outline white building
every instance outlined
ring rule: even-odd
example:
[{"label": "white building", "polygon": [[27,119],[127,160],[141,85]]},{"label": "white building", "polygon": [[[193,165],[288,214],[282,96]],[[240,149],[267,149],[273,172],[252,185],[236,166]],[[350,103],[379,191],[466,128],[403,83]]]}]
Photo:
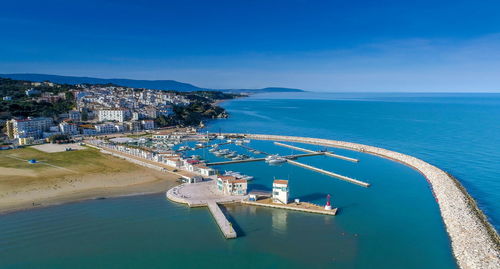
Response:
[{"label": "white building", "polygon": [[277,203],[288,204],[289,195],[288,180],[281,180],[277,179],[279,180],[274,180],[273,185],[272,198],[273,202]]},{"label": "white building", "polygon": [[246,195],[247,193],[247,180],[243,179],[236,179],[235,177],[231,176],[218,176],[217,179],[217,186],[218,190],[227,195]]},{"label": "white building", "polygon": [[114,124],[104,123],[103,124],[99,124],[95,125],[95,129],[97,133],[102,134],[110,133],[114,133],[116,132],[116,128]]},{"label": "white building", "polygon": [[168,165],[173,167],[180,168],[182,165],[182,161],[178,158],[167,158],[165,162]]},{"label": "white building", "polygon": [[8,122],[7,125],[9,137],[18,138],[25,138],[29,137],[38,138],[42,137],[44,131],[48,131],[53,124],[52,118],[47,118],[41,117],[39,118],[30,118],[19,120],[14,119]]},{"label": "white building", "polygon": [[101,121],[113,121],[124,122],[128,115],[128,111],[125,109],[108,109],[104,110],[99,110],[98,113],[98,120]]},{"label": "white building", "polygon": [[195,172],[196,172],[206,177],[210,177],[211,176],[216,175],[216,170],[212,168],[206,166],[205,164],[201,163],[196,165],[195,166]]},{"label": "white building", "polygon": [[62,134],[64,134],[73,135],[78,133],[78,129],[76,124],[64,122],[63,122],[59,124],[59,128]]}]

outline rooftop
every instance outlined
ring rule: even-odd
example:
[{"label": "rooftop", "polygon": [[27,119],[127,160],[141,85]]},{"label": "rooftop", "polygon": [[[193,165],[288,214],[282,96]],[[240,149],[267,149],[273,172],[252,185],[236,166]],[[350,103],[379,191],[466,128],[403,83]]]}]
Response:
[{"label": "rooftop", "polygon": [[288,185],[288,180],[284,180],[276,179],[278,180],[274,180],[273,184],[279,184]]}]

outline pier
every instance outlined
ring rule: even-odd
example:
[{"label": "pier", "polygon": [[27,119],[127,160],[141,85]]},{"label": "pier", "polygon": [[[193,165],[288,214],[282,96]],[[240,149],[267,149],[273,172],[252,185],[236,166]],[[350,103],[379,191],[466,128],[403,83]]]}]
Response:
[{"label": "pier", "polygon": [[299,204],[293,203],[283,204],[273,203],[269,197],[265,199],[255,201],[243,200],[240,202],[243,204],[273,208],[283,209],[303,212],[327,215],[336,215],[338,208],[334,208],[330,210],[327,210],[320,206],[311,203],[303,202],[297,203]]},{"label": "pier", "polygon": [[[353,162],[359,162],[359,160],[354,158],[344,156],[324,151],[326,152],[322,152],[324,155],[341,159]],[[312,153],[314,153],[319,152],[294,146],[278,142],[274,142],[274,144],[281,146],[286,147],[300,151]]]},{"label": "pier", "polygon": [[259,150],[249,147],[245,145],[238,145],[241,147],[246,149],[250,151],[256,151],[260,152],[260,154],[266,155],[270,155],[269,153]]},{"label": "pier", "polygon": [[[239,163],[254,162],[261,161],[265,161],[265,158],[252,158],[254,159],[249,158],[251,159],[239,160],[235,160],[216,162],[206,163],[207,166],[223,165]],[[300,157],[304,157],[322,155],[325,153],[323,152],[312,152],[314,153],[299,154],[282,156],[283,158],[288,159],[295,159]]]},{"label": "pier", "polygon": [[312,170],[321,173],[340,179],[345,181],[359,185],[365,187],[369,187],[370,185],[371,184],[362,181],[345,176],[328,171],[318,168],[292,160],[287,160],[288,163]]},{"label": "pier", "polygon": [[232,225],[227,219],[225,216],[217,203],[213,201],[211,201],[207,203],[208,208],[215,220],[226,239],[233,239],[237,237],[237,234]]},{"label": "pier", "polygon": [[232,239],[237,237],[237,234],[232,225],[223,213],[218,204],[223,204],[236,203],[248,197],[244,195],[234,196],[224,195],[218,191],[215,179],[203,182],[191,184],[185,183],[170,189],[166,192],[166,197],[171,201],[179,203],[186,204],[190,207],[207,207],[214,218],[221,231],[226,239]]},{"label": "pier", "polygon": [[224,165],[228,164],[243,163],[250,162],[263,161],[266,159],[264,158],[254,158],[254,159],[236,160],[227,161],[217,162],[206,163],[207,166]]}]

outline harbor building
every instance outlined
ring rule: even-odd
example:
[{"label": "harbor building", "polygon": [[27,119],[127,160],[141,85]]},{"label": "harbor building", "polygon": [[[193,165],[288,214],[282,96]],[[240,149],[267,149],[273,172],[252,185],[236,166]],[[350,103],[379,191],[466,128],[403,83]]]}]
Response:
[{"label": "harbor building", "polygon": [[217,186],[218,190],[227,195],[246,195],[247,193],[247,180],[243,179],[237,179],[236,177],[232,176],[218,176],[217,179]]},{"label": "harbor building", "polygon": [[276,203],[288,204],[289,195],[288,180],[282,180],[276,179],[278,180],[274,180],[273,185],[272,196],[272,200],[275,204]]}]

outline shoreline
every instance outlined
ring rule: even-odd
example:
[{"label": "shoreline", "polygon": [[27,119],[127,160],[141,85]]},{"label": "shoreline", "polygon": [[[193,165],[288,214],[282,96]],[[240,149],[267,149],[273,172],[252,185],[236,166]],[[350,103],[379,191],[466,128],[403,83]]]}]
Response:
[{"label": "shoreline", "polygon": [[489,222],[486,215],[481,211],[476,202],[468,193],[458,180],[448,173],[422,160],[412,156],[381,148],[360,144],[326,139],[273,135],[230,133],[222,133],[226,136],[238,136],[256,140],[284,141],[320,145],[351,150],[378,156],[398,162],[408,166],[422,174],[428,182],[438,205],[442,219],[451,242],[452,252],[460,268],[500,268],[500,238],[497,232]]},{"label": "shoreline", "polygon": [[81,202],[92,200],[114,198],[162,193],[179,184],[171,179],[161,179],[158,180],[127,185],[110,187],[100,187],[85,189],[73,190],[57,195],[41,198],[33,206],[32,202],[15,202],[5,205],[0,206],[0,216],[7,214],[34,209],[38,209],[72,203]]}]

